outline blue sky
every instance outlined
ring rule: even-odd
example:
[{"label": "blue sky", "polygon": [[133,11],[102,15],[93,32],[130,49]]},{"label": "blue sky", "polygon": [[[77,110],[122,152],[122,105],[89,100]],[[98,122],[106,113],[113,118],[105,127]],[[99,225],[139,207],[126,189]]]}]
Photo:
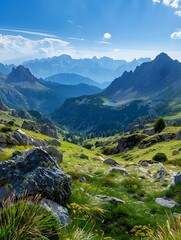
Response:
[{"label": "blue sky", "polygon": [[153,58],[160,52],[164,51],[174,58],[181,60],[181,0],[0,0],[0,62],[20,62],[24,60],[35,58],[50,57],[62,54],[69,54],[75,58],[91,57],[95,55],[98,57],[107,56],[117,59],[123,59],[130,60],[134,58],[145,57],[149,57]]}]

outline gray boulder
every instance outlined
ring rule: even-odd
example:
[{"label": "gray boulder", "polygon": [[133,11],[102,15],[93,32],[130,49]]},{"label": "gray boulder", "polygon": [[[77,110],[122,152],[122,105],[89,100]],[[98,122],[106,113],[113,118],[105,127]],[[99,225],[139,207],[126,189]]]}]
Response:
[{"label": "gray boulder", "polygon": [[21,128],[31,131],[37,132],[38,133],[39,132],[36,126],[34,125],[36,124],[32,124],[34,123],[28,121],[24,121],[21,127]]},{"label": "gray boulder", "polygon": [[44,146],[46,147],[41,148],[54,158],[54,161],[55,159],[57,163],[61,163],[63,160],[63,155],[58,149],[53,147],[54,146]]},{"label": "gray boulder", "polygon": [[80,158],[85,159],[87,159],[88,161],[89,157],[87,155],[82,153],[80,156]]},{"label": "gray boulder", "polygon": [[181,130],[179,130],[176,135],[175,139],[177,140],[181,140]]},{"label": "gray boulder", "polygon": [[40,133],[41,133],[48,136],[55,138],[58,138],[57,133],[56,127],[52,124],[48,123],[46,123],[40,126]]},{"label": "gray boulder", "polygon": [[4,198],[11,197],[14,192],[16,196],[19,197],[26,195],[32,195],[41,194],[45,198],[52,200],[60,204],[64,204],[71,192],[70,187],[70,177],[63,172],[63,171],[48,153],[39,148],[35,148],[25,152],[22,156],[18,156],[7,161],[0,163],[0,202],[1,204]]},{"label": "gray boulder", "polygon": [[172,154],[174,156],[179,154],[181,152],[177,150],[174,150]]},{"label": "gray boulder", "polygon": [[104,160],[103,163],[109,165],[114,165],[112,166],[119,165],[118,162],[111,158],[108,158]]},{"label": "gray boulder", "polygon": [[181,172],[178,172],[177,175],[174,176],[174,184],[181,184]]},{"label": "gray boulder", "polygon": [[48,199],[44,199],[46,200],[41,200],[39,204],[45,209],[50,212],[58,219],[59,223],[63,226],[68,225],[70,223],[70,219],[67,208],[61,206],[55,202],[52,201]]},{"label": "gray boulder", "polygon": [[118,167],[113,167],[109,168],[106,172],[106,174],[108,174],[112,172],[117,172],[123,175],[129,175],[128,171],[126,169]]},{"label": "gray boulder", "polygon": [[161,169],[159,169],[156,175],[156,178],[161,180],[162,179],[164,178],[164,175],[169,175],[167,171],[163,166]]},{"label": "gray boulder", "polygon": [[157,204],[171,209],[172,208],[176,206],[180,206],[180,204],[179,204],[173,200],[169,198],[165,197],[161,198],[156,198],[155,203],[157,203]]}]

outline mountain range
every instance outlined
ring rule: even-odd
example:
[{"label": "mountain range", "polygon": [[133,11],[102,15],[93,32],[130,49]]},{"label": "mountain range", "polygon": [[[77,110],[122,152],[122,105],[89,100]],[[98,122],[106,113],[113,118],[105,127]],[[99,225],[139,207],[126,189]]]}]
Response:
[{"label": "mountain range", "polygon": [[151,61],[151,58],[141,58],[137,60],[135,58],[132,62],[127,62],[124,60],[115,60],[111,58],[106,57],[98,58],[94,57],[89,59],[88,58],[82,59],[74,59],[68,55],[61,55],[61,56],[49,58],[31,60],[27,62],[22,63],[25,67],[29,68],[34,75],[38,77],[45,78],[61,73],[72,73],[84,76],[90,78],[99,83],[110,82],[117,77],[122,75],[122,73],[126,70],[128,71],[133,70],[139,65],[145,62]]},{"label": "mountain range", "polygon": [[95,94],[103,91],[99,88],[85,84],[72,85],[72,86],[49,82],[37,78],[31,74],[30,70],[23,66],[19,66],[13,69],[8,75],[0,74],[0,99],[7,105],[12,108],[22,108],[27,110],[32,109],[40,111],[45,114],[55,111],[67,98],[73,97],[77,97],[83,95]]},{"label": "mountain range", "polygon": [[135,70],[129,72],[125,71],[121,77],[115,79],[106,90],[99,94],[91,96],[85,96],[77,98],[68,99],[52,116],[55,121],[73,131],[81,131],[86,132],[90,131],[97,132],[109,130],[124,130],[127,124],[131,122],[138,117],[150,114],[155,114],[162,115],[180,111],[181,73],[181,63],[176,60],[172,60],[167,54],[161,52],[153,61],[141,64]]}]

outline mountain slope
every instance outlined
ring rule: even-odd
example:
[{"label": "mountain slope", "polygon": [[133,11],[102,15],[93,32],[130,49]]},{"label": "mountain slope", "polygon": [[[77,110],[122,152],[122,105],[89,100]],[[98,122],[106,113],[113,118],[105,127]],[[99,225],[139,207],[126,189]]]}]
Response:
[{"label": "mountain slope", "polygon": [[108,130],[124,130],[127,124],[131,122],[138,117],[149,114],[169,114],[172,112],[176,113],[181,110],[180,102],[181,82],[181,63],[173,60],[165,54],[161,53],[152,61],[148,63],[144,63],[133,72],[126,72],[119,78],[115,79],[112,83],[103,93],[93,96],[89,96],[76,98],[66,101],[52,116],[54,120],[74,131],[89,131],[98,132]]},{"label": "mountain slope", "polygon": [[0,86],[0,99],[7,104],[10,108],[19,108],[32,109],[40,111],[47,114],[54,111],[69,97],[75,97],[87,94],[93,94],[101,92],[101,89],[93,86],[85,85],[81,86],[77,85],[73,86],[62,85],[45,81],[41,79],[39,79],[32,75],[30,71],[26,68],[22,66],[18,66],[17,68],[13,68],[11,73],[7,76],[1,77]]},{"label": "mountain slope", "polygon": [[110,86],[104,91],[105,95],[109,96],[114,100],[118,100],[123,99],[123,97],[128,98],[128,93],[136,98],[143,97],[147,97],[153,95],[159,95],[159,92],[164,90],[165,88],[170,87],[176,82],[181,80],[181,64],[177,60],[173,61],[169,56],[164,53],[159,54],[154,60],[148,63],[144,63],[133,72],[126,72],[120,77],[114,80]]}]

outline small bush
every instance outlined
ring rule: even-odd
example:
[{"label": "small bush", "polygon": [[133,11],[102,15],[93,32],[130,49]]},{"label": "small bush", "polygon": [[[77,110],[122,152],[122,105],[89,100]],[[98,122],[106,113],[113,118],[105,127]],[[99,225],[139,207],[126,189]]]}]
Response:
[{"label": "small bush", "polygon": [[1,131],[4,133],[11,132],[12,131],[11,127],[5,127],[7,126],[3,127],[2,126]]},{"label": "small bush", "polygon": [[154,155],[152,159],[157,162],[166,162],[168,160],[166,155],[163,153],[158,153]]},{"label": "small bush", "polygon": [[155,123],[154,128],[155,132],[156,132],[160,133],[166,126],[166,124],[163,118],[158,118]]},{"label": "small bush", "polygon": [[84,142],[82,146],[85,148],[90,150],[93,146],[93,144],[88,142],[85,142],[85,144]]}]

